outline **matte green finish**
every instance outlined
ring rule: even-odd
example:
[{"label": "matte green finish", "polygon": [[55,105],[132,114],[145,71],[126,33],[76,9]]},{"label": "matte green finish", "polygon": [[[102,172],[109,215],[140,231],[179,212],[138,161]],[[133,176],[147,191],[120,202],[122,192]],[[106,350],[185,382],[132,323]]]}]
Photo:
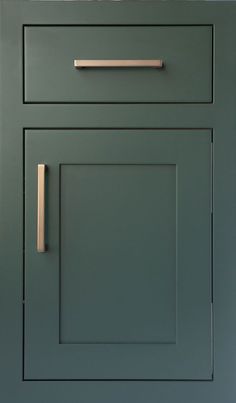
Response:
[{"label": "matte green finish", "polygon": [[[96,130],[67,131],[61,130],[27,130],[25,134],[25,193],[26,197],[25,208],[25,379],[212,379],[211,286],[211,130],[169,130]],[[47,184],[47,216],[48,252],[42,255],[36,252],[37,164],[46,162],[48,166]]]},{"label": "matte green finish", "polygon": [[[75,402],[92,403],[155,403],[234,403],[236,395],[235,377],[236,369],[235,343],[236,337],[235,314],[236,290],[236,273],[235,269],[236,253],[235,243],[236,237],[236,190],[235,186],[236,162],[235,154],[236,138],[235,90],[236,86],[236,51],[231,42],[236,33],[236,5],[232,2],[196,2],[150,1],[101,2],[11,1],[2,0],[0,4],[0,50],[1,54],[0,105],[0,233],[1,241],[0,288],[0,317],[1,321],[0,344],[0,377],[1,381],[0,400],[7,403],[55,403]],[[122,380],[116,381],[85,381],[24,380],[24,310],[22,302],[24,298],[24,200],[23,193],[24,129],[50,129],[118,129],[145,128],[158,130],[163,128],[174,129],[211,129],[213,134],[214,159],[213,164],[213,249],[213,380],[139,381]],[[23,104],[23,76],[22,43],[23,25],[37,24],[90,25],[120,24],[135,25],[213,25],[213,103],[201,104],[115,104],[36,104]],[[39,304],[45,303],[45,313],[50,309],[43,296]]]},{"label": "matte green finish", "polygon": [[61,212],[60,217],[61,229],[61,283],[60,340],[61,344],[76,343],[132,344],[176,343],[176,169],[175,165],[150,165],[114,164],[76,165],[61,165]]},{"label": "matte green finish", "polygon": [[[96,26],[30,27],[26,26],[24,31],[25,69],[25,102],[32,102],[195,102],[212,102],[212,26]],[[74,59],[162,59],[164,63],[164,69],[143,68],[109,69],[75,69],[73,65]]]}]

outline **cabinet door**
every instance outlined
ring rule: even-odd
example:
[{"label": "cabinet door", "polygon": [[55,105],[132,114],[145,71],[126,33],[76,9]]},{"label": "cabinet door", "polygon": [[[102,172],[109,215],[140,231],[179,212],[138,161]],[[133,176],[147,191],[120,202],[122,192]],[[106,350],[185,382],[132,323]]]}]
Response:
[{"label": "cabinet door", "polygon": [[[185,380],[208,380],[212,378],[211,263],[211,130],[93,130],[27,130],[25,134],[25,353],[25,379],[88,379],[163,380],[168,379]],[[37,164],[47,165],[45,189],[45,236],[47,247],[45,253],[39,253],[36,248],[37,222]]]}]

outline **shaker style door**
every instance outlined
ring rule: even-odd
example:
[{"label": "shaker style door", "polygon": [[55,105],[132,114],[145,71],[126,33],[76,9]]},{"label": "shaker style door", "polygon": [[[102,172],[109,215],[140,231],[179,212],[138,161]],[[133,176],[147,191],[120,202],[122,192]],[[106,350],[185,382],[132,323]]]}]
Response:
[{"label": "shaker style door", "polygon": [[176,130],[110,130],[106,129],[92,130],[31,130],[25,131],[25,317],[24,380],[33,380],[208,380],[212,379],[211,231],[212,180],[211,130]]}]

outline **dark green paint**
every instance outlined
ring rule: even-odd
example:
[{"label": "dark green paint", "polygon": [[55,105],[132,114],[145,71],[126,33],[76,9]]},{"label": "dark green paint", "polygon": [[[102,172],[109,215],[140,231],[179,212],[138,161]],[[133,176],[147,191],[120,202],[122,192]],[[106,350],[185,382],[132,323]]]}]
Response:
[{"label": "dark green paint", "polygon": [[[25,379],[212,379],[211,335],[211,289],[210,285],[211,267],[211,131],[105,130],[89,131],[27,130],[25,135],[26,177],[26,203],[25,262],[26,278],[25,311]],[[47,214],[48,252],[40,255],[36,250],[36,215],[37,163],[48,163],[48,210]]]},{"label": "dark green paint", "polygon": [[[235,188],[236,160],[235,156],[236,140],[235,88],[236,84],[236,51],[231,41],[235,36],[236,5],[231,2],[128,2],[82,2],[0,1],[1,56],[0,163],[1,258],[0,281],[1,289],[0,376],[1,381],[0,400],[7,403],[77,402],[90,403],[142,403],[147,402],[154,403],[234,403],[236,395],[235,381],[236,365],[235,347],[236,333],[235,319],[236,279],[235,265],[236,257],[235,241],[236,237],[236,193]],[[47,349],[50,337],[55,339],[60,347],[74,348],[74,344],[59,345],[59,331],[49,319],[54,312],[58,316],[58,294],[54,300],[52,291],[55,284],[50,268],[59,266],[52,264],[44,275],[39,276],[39,290],[43,280],[45,288],[42,293],[34,319],[36,323],[35,337],[31,339],[31,345],[23,339],[22,303],[25,277],[25,291],[30,290],[24,271],[24,199],[23,195],[24,129],[28,129],[25,136],[36,136],[37,132],[42,135],[54,129],[57,136],[68,129],[75,129],[76,133],[83,129],[106,129],[115,130],[136,128],[135,133],[143,128],[158,131],[164,128],[173,131],[187,129],[190,134],[196,129],[196,140],[204,128],[212,130],[214,142],[213,181],[214,208],[213,233],[213,325],[212,351],[213,357],[213,380],[208,379],[209,373],[203,374],[205,380],[137,381],[122,380],[110,381],[87,381],[22,380],[28,376],[32,376],[26,357],[30,347],[34,353],[39,345],[39,334],[43,335],[43,329],[39,329],[40,313],[44,307],[43,319],[48,318],[44,340],[40,340]],[[61,104],[23,104],[23,68],[22,49],[23,25],[46,25],[135,25],[195,25],[213,26],[213,103],[202,104],[184,103],[124,105],[120,104]],[[59,355],[57,349],[50,349],[48,360],[54,352],[51,362],[41,361],[32,363],[38,371],[41,364],[48,372],[63,371],[63,365],[55,368],[57,360],[62,360],[66,371],[75,369],[67,352]],[[69,314],[65,312],[61,317],[61,343],[76,333],[76,329],[66,327],[65,318]],[[59,217],[49,217],[54,220],[52,228],[56,233]],[[64,206],[69,211],[73,202],[71,196]],[[35,238],[28,240],[32,243],[31,254],[35,253]],[[192,362],[196,359],[197,349],[192,347]],[[72,173],[79,177],[77,160]],[[29,307],[26,300],[25,330]],[[170,327],[174,317],[170,317],[166,327]],[[29,195],[32,204],[36,192]],[[62,180],[67,175],[62,167]],[[66,172],[72,174],[70,163]],[[40,258],[51,259],[46,253]],[[208,348],[205,338],[201,345]],[[70,187],[64,195],[73,193]],[[180,370],[184,370],[184,363],[180,362]],[[66,291],[66,279],[64,279],[64,296]],[[201,159],[196,162],[201,170]],[[64,310],[69,300],[64,299]],[[166,328],[172,339],[172,330]],[[52,179],[51,185],[59,183]],[[199,90],[204,88],[199,81]],[[36,272],[28,270],[31,276]],[[54,137],[47,135],[44,140]],[[203,193],[204,201],[208,193]],[[71,186],[67,177],[66,183]],[[74,365],[78,367],[78,359]],[[35,227],[35,221],[30,224]],[[194,85],[197,94],[198,88]]]},{"label": "dark green paint", "polygon": [[[54,27],[25,27],[25,102],[154,102],[212,102],[212,26],[206,26],[122,26]],[[162,59],[164,63],[164,69],[137,68],[117,69],[75,69],[72,62],[77,59]]]}]

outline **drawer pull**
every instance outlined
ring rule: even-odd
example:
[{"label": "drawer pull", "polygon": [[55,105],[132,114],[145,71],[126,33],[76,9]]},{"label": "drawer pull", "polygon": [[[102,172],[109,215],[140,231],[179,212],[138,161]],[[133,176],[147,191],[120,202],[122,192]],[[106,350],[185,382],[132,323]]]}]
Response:
[{"label": "drawer pull", "polygon": [[74,67],[79,68],[125,68],[129,67],[138,68],[162,68],[164,64],[162,60],[88,60],[76,59],[78,60],[74,60]]},{"label": "drawer pull", "polygon": [[44,164],[38,164],[38,187],[37,208],[37,252],[41,253],[46,251],[45,244],[45,179],[46,165]]}]

